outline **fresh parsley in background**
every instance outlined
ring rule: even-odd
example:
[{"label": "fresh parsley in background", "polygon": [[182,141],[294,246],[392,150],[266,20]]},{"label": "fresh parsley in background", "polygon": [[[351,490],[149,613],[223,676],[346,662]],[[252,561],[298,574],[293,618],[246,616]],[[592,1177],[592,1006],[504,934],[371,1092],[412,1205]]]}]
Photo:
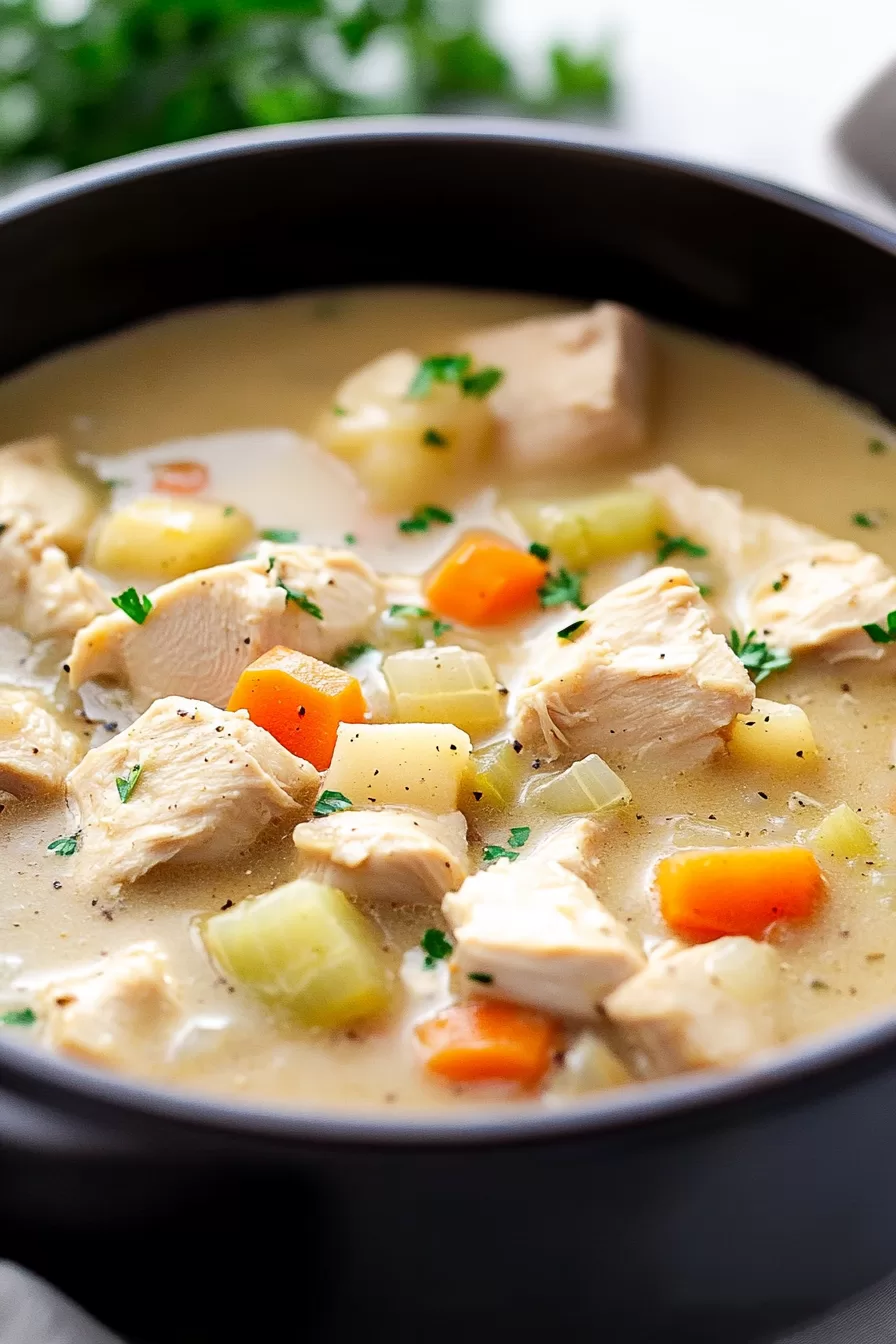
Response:
[{"label": "fresh parsley in background", "polygon": [[367,113],[475,110],[511,110],[558,114],[576,107],[590,114],[611,111],[615,82],[607,48],[579,53],[562,44],[545,53],[540,87],[529,88],[484,28],[484,0],[189,0],[4,0],[0,5],[0,169],[21,176],[43,175],[157,145],[237,128]]}]

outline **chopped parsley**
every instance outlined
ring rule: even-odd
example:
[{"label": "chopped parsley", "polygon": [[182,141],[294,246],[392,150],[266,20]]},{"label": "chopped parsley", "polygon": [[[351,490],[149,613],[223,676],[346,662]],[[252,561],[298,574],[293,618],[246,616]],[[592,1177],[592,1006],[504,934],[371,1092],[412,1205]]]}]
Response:
[{"label": "chopped parsley", "polygon": [[433,427],[429,427],[424,432],[422,438],[423,444],[427,446],[441,448],[448,446],[448,438],[439,431]]},{"label": "chopped parsley", "polygon": [[708,555],[707,548],[691,541],[687,536],[673,537],[663,531],[656,531],[656,538],[657,543],[656,560],[657,564],[663,564],[672,556],[676,554],[682,554],[692,558],[701,558]]},{"label": "chopped parsley", "polygon": [[340,792],[332,790],[324,790],[318,799],[313,810],[315,816],[322,817],[352,809],[353,802]]},{"label": "chopped parsley", "polygon": [[427,609],[419,606],[404,604],[392,604],[389,608],[388,613],[389,617],[403,619],[426,619],[431,617],[432,613]]},{"label": "chopped parsley", "polygon": [[131,480],[124,478],[113,478],[102,479],[101,484],[108,489],[113,489],[121,487],[127,487],[131,485]]},{"label": "chopped parsley", "polygon": [[868,443],[868,450],[871,454],[878,455],[885,453],[887,450],[887,445],[881,438],[873,438]]},{"label": "chopped parsley", "polygon": [[539,542],[532,542],[529,547],[529,553],[541,561],[546,562],[550,559],[551,552],[549,547]]},{"label": "chopped parsley", "polygon": [[235,507],[229,505],[224,507],[223,512],[223,516],[226,517],[232,516],[236,511]]},{"label": "chopped parsley", "polygon": [[566,626],[557,632],[557,638],[571,642],[587,623],[583,620],[577,620]]},{"label": "chopped parsley", "polygon": [[527,826],[510,828],[508,843],[511,849],[498,844],[488,844],[483,847],[483,863],[492,863],[504,858],[513,863],[519,856],[519,851],[527,842],[531,833],[531,828]]},{"label": "chopped parsley", "polygon": [[754,683],[758,685],[774,671],[783,669],[789,666],[792,660],[790,654],[784,650],[771,648],[767,644],[756,639],[756,630],[751,631],[742,639],[735,630],[731,630],[728,641],[732,650],[752,676]]},{"label": "chopped parsley", "polygon": [[492,984],[495,978],[490,974],[482,972],[470,972],[467,977],[470,981],[482,984]]},{"label": "chopped parsley", "polygon": [[437,618],[433,619],[433,637],[437,639],[446,633],[452,630],[453,626],[449,623]]},{"label": "chopped parsley", "polygon": [[17,1010],[10,1010],[0,1014],[0,1022],[8,1026],[32,1026],[37,1020],[37,1014],[29,1007]]},{"label": "chopped parsley", "polygon": [[332,659],[332,665],[338,668],[345,668],[368,653],[375,651],[375,645],[365,642],[359,642],[350,645],[335,654]]},{"label": "chopped parsley", "polygon": [[547,574],[544,585],[537,591],[542,607],[548,608],[570,602],[584,611],[586,605],[582,597],[581,585],[583,576],[579,574],[572,574],[562,567],[555,573]]},{"label": "chopped parsley", "polygon": [[469,354],[445,354],[424,359],[418,367],[407,393],[409,399],[422,399],[429,395],[434,385],[438,383],[458,386],[462,395],[481,399],[488,395],[503,379],[505,371],[491,366],[478,371],[472,370],[473,360]]},{"label": "chopped parsley", "polygon": [[856,512],[851,515],[851,522],[856,526],[864,528],[872,528],[878,526],[878,522],[873,519],[867,512]]},{"label": "chopped parsley", "polygon": [[713,590],[711,586],[702,584],[698,584],[698,591],[701,597],[705,599],[711,595]]},{"label": "chopped parsley", "polygon": [[345,532],[343,539],[344,543],[348,545],[355,545],[357,542],[357,538],[355,534],[350,532]]},{"label": "chopped parsley", "polygon": [[873,622],[862,627],[874,643],[885,644],[896,642],[896,610],[892,610],[886,618],[887,624],[885,628]]},{"label": "chopped parsley", "polygon": [[410,517],[399,521],[397,525],[399,531],[406,534],[428,532],[431,523],[437,523],[445,525],[453,523],[454,514],[438,506],[428,505],[418,507]]},{"label": "chopped parsley", "polygon": [[71,835],[60,837],[51,842],[47,847],[49,851],[54,853],[61,857],[70,857],[77,851],[80,837],[80,830]]},{"label": "chopped parsley", "polygon": [[335,403],[332,407],[332,412],[334,416],[343,417],[348,414],[347,409]]},{"label": "chopped parsley", "polygon": [[772,585],[773,591],[777,592],[781,592],[784,588],[789,580],[789,575],[785,573],[780,576],[779,579],[775,580]]},{"label": "chopped parsley", "polygon": [[529,839],[531,834],[531,828],[527,826],[519,826],[510,829],[509,844],[518,849],[523,847]]},{"label": "chopped parsley", "polygon": [[453,950],[453,945],[441,930],[434,928],[428,928],[421,937],[420,945],[425,953],[424,964],[425,969],[432,969],[438,961],[449,957]]},{"label": "chopped parsley", "polygon": [[134,587],[130,587],[118,595],[111,597],[112,603],[137,624],[142,625],[153,608],[153,604],[147,594],[139,595]]},{"label": "chopped parsley", "polygon": [[260,535],[261,539],[270,542],[277,544],[289,544],[298,541],[299,537],[298,531],[290,529],[269,528],[261,530]]},{"label": "chopped parsley", "polygon": [[279,576],[275,585],[285,591],[287,605],[292,602],[315,619],[323,621],[323,614],[321,608],[308,597],[304,592],[291,589]]},{"label": "chopped parsley", "polygon": [[143,772],[143,765],[138,763],[132,766],[125,777],[118,777],[115,781],[121,803],[128,802]]}]

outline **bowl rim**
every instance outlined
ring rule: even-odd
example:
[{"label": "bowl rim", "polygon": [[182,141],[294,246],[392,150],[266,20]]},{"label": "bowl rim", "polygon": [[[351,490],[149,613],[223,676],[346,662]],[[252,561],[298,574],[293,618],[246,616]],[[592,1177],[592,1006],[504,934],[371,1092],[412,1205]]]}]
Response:
[{"label": "bowl rim", "polygon": [[[877,1056],[896,1051],[896,1003],[847,1025],[779,1048],[736,1072],[710,1071],[653,1082],[641,1082],[555,1109],[524,1103],[440,1110],[333,1109],[242,1101],[110,1073],[58,1056],[0,1033],[0,1084],[15,1095],[100,1119],[128,1118],[226,1137],[313,1145],[317,1147],[457,1148],[594,1136],[741,1106],[746,1101],[768,1102],[789,1089],[805,1100],[808,1084],[833,1086],[846,1074],[874,1069]],[[376,140],[462,141],[566,149],[644,165],[676,177],[695,178],[764,200],[826,224],[896,258],[896,232],[841,207],[745,173],[704,165],[671,155],[626,148],[595,128],[509,117],[397,116],[346,119],[234,131],[148,150],[87,167],[20,188],[0,202],[0,226],[66,200],[148,176],[255,153]]]}]

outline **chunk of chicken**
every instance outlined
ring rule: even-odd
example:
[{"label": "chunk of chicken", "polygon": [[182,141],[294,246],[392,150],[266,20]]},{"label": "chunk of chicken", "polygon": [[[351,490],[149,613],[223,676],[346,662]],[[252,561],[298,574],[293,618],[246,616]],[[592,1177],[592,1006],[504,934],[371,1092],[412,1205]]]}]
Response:
[{"label": "chunk of chicken", "polygon": [[279,546],[255,559],[198,571],[156,588],[151,595],[153,610],[141,626],[120,612],[98,619],[77,635],[69,661],[71,684],[76,689],[89,679],[108,677],[128,685],[139,709],[166,695],[183,695],[225,707],[241,672],[261,654],[280,644],[326,660],[367,633],[382,602],[382,587],[375,573],[354,553],[303,546]]},{"label": "chunk of chicken", "polygon": [[[573,871],[570,847],[575,848],[575,834],[558,844],[554,842],[515,863],[504,859],[468,878],[458,891],[446,895],[442,909],[455,934],[454,963],[460,973],[460,983],[466,990],[532,1005],[565,1016],[595,1020],[599,1004],[610,991],[641,969],[645,959],[622,925],[603,907],[589,884]],[[470,974],[490,977],[486,980],[469,981]]]},{"label": "chunk of chicken", "polygon": [[504,379],[488,400],[499,423],[499,444],[510,464],[517,469],[561,468],[565,465],[582,465],[602,456],[638,448],[645,435],[649,361],[647,325],[637,313],[613,303],[599,303],[587,311],[568,315],[531,319],[473,333],[464,343],[479,364],[496,366],[504,370]]},{"label": "chunk of chicken", "polygon": [[647,967],[608,996],[602,1008],[618,1030],[637,1072],[645,1076],[663,1076],[691,1069],[734,1065],[779,1041],[777,1014],[780,965],[778,955],[770,946],[743,937],[728,937],[683,950],[661,950],[652,957]]},{"label": "chunk of chicken", "polygon": [[77,735],[62,728],[56,716],[37,692],[17,688],[1,687],[0,692],[0,791],[18,798],[47,796],[62,791],[67,775],[84,754],[83,744]]},{"label": "chunk of chicken", "polygon": [[136,1050],[159,1045],[179,1012],[179,1002],[165,955],[155,942],[144,942],[121,949],[95,965],[51,981],[38,993],[37,1004],[43,1038],[55,1050],[65,1051],[91,1063],[112,1066],[128,1066]]},{"label": "chunk of chicken", "polygon": [[97,499],[87,486],[76,479],[65,464],[58,442],[49,436],[9,444],[0,448],[0,517],[16,517],[24,513],[44,527],[46,538],[72,557],[77,557],[83,548],[89,528],[98,510]]},{"label": "chunk of chicken", "polygon": [[514,736],[538,756],[580,758],[595,752],[613,762],[624,762],[641,757],[674,756],[681,766],[709,757],[722,747],[724,735],[737,714],[749,711],[753,700],[753,685],[746,671],[722,637],[711,631],[708,611],[689,575],[678,569],[658,568],[605,594],[582,613],[583,628],[574,640],[560,640],[553,633],[542,638],[533,651],[531,676],[516,698]]},{"label": "chunk of chicken", "polygon": [[850,657],[882,657],[884,647],[874,644],[862,629],[865,624],[885,624],[888,613],[896,608],[896,577],[881,558],[848,541],[835,541],[813,528],[774,513],[746,508],[736,492],[698,486],[674,466],[666,466],[634,477],[635,482],[660,497],[673,529],[708,547],[711,559],[721,565],[731,586],[720,602],[733,622],[745,632],[755,630],[768,645],[794,651],[823,649],[833,661]]},{"label": "chunk of chicken", "polygon": [[347,811],[300,824],[295,829],[294,840],[300,855],[299,875],[320,881],[366,900],[414,904],[439,902],[446,892],[455,890],[469,874],[465,818],[458,812],[437,816],[411,810],[388,808],[378,810]]},{"label": "chunk of chicken", "polygon": [[79,567],[72,567],[64,551],[50,541],[46,529],[36,523],[29,515],[23,513],[0,525],[0,621],[15,625],[34,639],[73,635],[97,616],[112,609],[111,601],[94,579]]},{"label": "chunk of chicken", "polygon": [[[157,865],[176,858],[185,862],[215,862],[253,842],[272,818],[309,817],[319,785],[319,774],[309,763],[292,755],[265,731],[252,723],[245,712],[230,713],[197,701],[173,697],[159,700],[127,729],[91,751],[68,777],[69,800],[78,813],[81,838],[73,869],[78,883],[98,894],[113,894]],[[121,800],[116,780],[126,780],[137,764],[142,769],[127,802]]]}]

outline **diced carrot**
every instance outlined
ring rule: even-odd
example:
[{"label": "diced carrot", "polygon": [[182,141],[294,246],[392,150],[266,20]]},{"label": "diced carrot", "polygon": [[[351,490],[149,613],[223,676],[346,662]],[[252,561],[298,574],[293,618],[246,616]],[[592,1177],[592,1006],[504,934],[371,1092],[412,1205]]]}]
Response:
[{"label": "diced carrot", "polygon": [[429,577],[425,591],[428,604],[437,613],[471,626],[498,624],[520,617],[538,607],[538,592],[545,582],[548,568],[543,561],[496,534],[477,531],[464,537]]},{"label": "diced carrot", "polygon": [[367,708],[359,682],[347,673],[302,653],[278,645],[258,659],[241,674],[228,704],[228,710],[246,709],[253,722],[269,732],[292,753],[309,761],[320,770],[331,764],[339,722],[361,723]]},{"label": "diced carrot", "polygon": [[655,871],[662,915],[671,928],[700,942],[723,935],[746,935],[761,939],[777,920],[804,920],[816,913],[826,888],[817,860],[808,848],[797,846],[683,850],[660,860]]},{"label": "diced carrot", "polygon": [[559,1041],[559,1029],[556,1022],[540,1013],[505,1002],[474,999],[450,1007],[416,1025],[415,1034],[422,1047],[428,1071],[450,1082],[509,1081],[529,1087],[536,1085],[548,1070]]},{"label": "diced carrot", "polygon": [[192,494],[199,493],[207,487],[210,473],[204,464],[193,461],[175,461],[153,466],[153,489],[161,493],[178,494]]}]

